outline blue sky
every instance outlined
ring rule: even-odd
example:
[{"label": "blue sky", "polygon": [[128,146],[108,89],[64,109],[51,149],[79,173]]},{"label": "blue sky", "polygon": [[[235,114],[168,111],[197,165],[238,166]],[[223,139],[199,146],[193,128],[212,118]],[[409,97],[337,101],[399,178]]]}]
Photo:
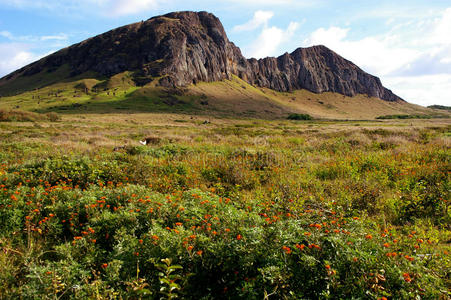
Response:
[{"label": "blue sky", "polygon": [[5,0],[0,0],[0,77],[14,70],[59,49],[114,28],[172,11],[191,10],[197,11],[204,10],[214,13],[223,23],[230,40],[240,47],[245,57],[277,56],[300,47],[322,44],[355,63],[368,72],[381,78],[384,85],[409,102],[424,105],[436,104],[451,105],[451,1],[431,0],[390,1],[324,0],[311,1],[301,0],[225,0],[221,1],[201,0],[191,1],[183,0]]}]

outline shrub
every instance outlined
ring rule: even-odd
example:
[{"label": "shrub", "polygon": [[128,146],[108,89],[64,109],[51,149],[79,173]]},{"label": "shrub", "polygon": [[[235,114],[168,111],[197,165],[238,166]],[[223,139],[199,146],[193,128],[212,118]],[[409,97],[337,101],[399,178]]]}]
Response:
[{"label": "shrub", "polygon": [[292,113],[294,114],[290,114],[287,118],[289,120],[312,120],[313,118],[308,114],[304,114]]}]

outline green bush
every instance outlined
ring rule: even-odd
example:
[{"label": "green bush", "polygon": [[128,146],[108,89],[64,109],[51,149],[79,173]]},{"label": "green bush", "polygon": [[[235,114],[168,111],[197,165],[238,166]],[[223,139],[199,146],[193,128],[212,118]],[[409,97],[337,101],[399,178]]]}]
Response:
[{"label": "green bush", "polygon": [[289,120],[312,120],[313,118],[308,114],[304,114],[292,113],[294,114],[290,114],[287,118]]}]

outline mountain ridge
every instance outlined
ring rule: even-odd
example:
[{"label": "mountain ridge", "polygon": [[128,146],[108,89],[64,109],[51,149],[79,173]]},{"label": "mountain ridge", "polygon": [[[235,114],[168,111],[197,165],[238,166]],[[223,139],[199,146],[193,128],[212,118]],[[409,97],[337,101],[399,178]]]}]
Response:
[{"label": "mountain ridge", "polygon": [[286,53],[278,57],[266,57],[258,60],[254,58],[246,59],[234,43],[230,42],[220,21],[216,16],[207,12],[193,12],[185,11],[166,14],[114,29],[63,49],[40,60],[22,68],[0,79],[0,93],[14,81],[42,73],[44,77],[54,73],[65,65],[69,65],[70,72],[67,78],[82,76],[88,72],[107,77],[126,71],[133,71],[133,80],[139,87],[157,79],[159,85],[166,87],[181,87],[202,82],[211,82],[229,79],[234,75],[253,85],[282,92],[305,89],[315,93],[334,92],[349,96],[363,94],[389,101],[404,101],[383,86],[378,78],[367,73],[351,62],[324,46],[315,46],[297,49],[291,53]]}]

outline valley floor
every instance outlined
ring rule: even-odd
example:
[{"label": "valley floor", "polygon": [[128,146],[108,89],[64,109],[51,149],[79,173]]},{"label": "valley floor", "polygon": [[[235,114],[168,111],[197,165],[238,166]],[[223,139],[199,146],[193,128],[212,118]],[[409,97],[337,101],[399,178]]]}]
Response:
[{"label": "valley floor", "polygon": [[[446,299],[450,297],[450,225],[451,119],[354,121],[302,121],[218,118],[206,115],[141,113],[133,114],[74,114],[63,115],[62,120],[27,122],[0,122],[0,270],[0,299],[129,299],[187,298],[196,299],[225,298],[264,299],[388,299]],[[143,146],[138,141],[149,136],[150,145]]]}]

